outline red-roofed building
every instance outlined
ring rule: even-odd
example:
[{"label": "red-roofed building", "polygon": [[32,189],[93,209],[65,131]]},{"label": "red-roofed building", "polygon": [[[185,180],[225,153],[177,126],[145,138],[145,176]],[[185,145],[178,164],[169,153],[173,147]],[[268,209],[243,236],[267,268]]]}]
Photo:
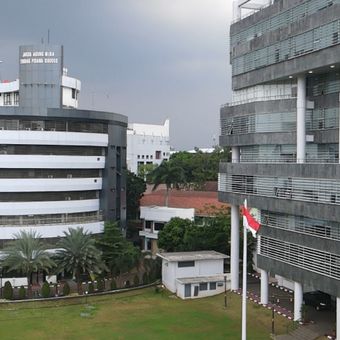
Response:
[{"label": "red-roofed building", "polygon": [[141,208],[141,217],[143,228],[144,229],[138,233],[144,240],[144,250],[151,250],[154,255],[158,250],[157,243],[158,233],[170,219],[174,217],[187,218],[192,220],[203,219],[207,217],[213,217],[222,212],[229,211],[229,205],[218,201],[217,191],[203,191],[181,190],[172,190],[169,192],[168,207],[165,206],[166,189],[162,189],[156,191],[147,193],[142,197],[140,206]]}]

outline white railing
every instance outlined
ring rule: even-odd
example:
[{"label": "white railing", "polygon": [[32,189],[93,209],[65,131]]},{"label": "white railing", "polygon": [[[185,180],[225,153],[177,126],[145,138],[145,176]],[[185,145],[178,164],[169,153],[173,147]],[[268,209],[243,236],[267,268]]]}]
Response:
[{"label": "white railing", "polygon": [[288,264],[295,266],[299,268],[336,279],[340,280],[340,257],[339,255],[316,249],[295,244],[287,242],[264,236],[260,236],[258,244],[258,253],[263,256]]},{"label": "white railing", "polygon": [[261,224],[271,228],[282,229],[301,234],[329,239],[340,240],[340,224],[337,222],[331,222],[307,218],[307,217],[291,215],[276,213],[271,212],[261,211]]},{"label": "white railing", "polygon": [[219,173],[219,191],[267,197],[308,202],[323,203],[325,204],[340,205],[340,182],[337,180],[309,178],[290,178],[270,177],[246,175],[231,175],[223,173]]}]

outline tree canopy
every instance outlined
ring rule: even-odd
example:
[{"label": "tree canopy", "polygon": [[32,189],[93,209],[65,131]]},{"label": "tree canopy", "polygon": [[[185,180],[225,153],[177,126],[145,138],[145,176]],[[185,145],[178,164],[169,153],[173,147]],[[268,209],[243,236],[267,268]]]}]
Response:
[{"label": "tree canopy", "polygon": [[184,183],[185,179],[183,170],[180,166],[176,165],[171,162],[167,161],[163,161],[161,164],[150,173],[150,177],[153,184],[153,191],[161,184],[166,184],[166,190],[165,205],[168,206],[168,194],[170,189],[174,187],[179,189],[180,184]]},{"label": "tree canopy", "polygon": [[138,217],[138,212],[140,204],[139,202],[144,193],[146,189],[146,184],[143,178],[137,176],[133,173],[129,171],[127,171],[127,185],[126,183],[127,189],[127,219],[130,220],[137,219]]},{"label": "tree canopy", "polygon": [[96,242],[97,246],[102,252],[102,257],[105,263],[108,270],[112,276],[126,272],[131,269],[137,265],[141,255],[139,248],[135,247],[131,242],[127,241],[121,233],[121,232],[117,224],[118,223],[106,222],[104,228],[104,233],[100,235]]},{"label": "tree canopy", "polygon": [[6,268],[9,271],[17,271],[26,275],[28,283],[28,289],[29,297],[31,294],[31,274],[40,271],[48,271],[56,265],[51,258],[45,247],[40,239],[41,236],[34,231],[21,231],[15,235],[15,240],[8,245],[3,251],[3,257],[2,266]]},{"label": "tree canopy", "polygon": [[78,286],[78,292],[80,289],[80,284],[81,274],[86,273],[88,274],[93,273],[100,273],[106,268],[101,257],[101,251],[95,247],[95,240],[92,235],[87,232],[82,228],[77,228],[75,229],[69,228],[68,232],[64,232],[65,236],[58,243],[58,248],[55,255],[55,260],[58,266],[60,272],[64,270],[73,274],[76,279]]},{"label": "tree canopy", "polygon": [[159,233],[158,236],[158,247],[167,251],[188,251],[213,250],[224,253],[229,253],[230,247],[229,243],[230,239],[230,218],[226,215],[222,215],[216,217],[210,218],[210,222],[202,225],[198,225],[194,222],[187,219],[175,218],[171,219]]}]

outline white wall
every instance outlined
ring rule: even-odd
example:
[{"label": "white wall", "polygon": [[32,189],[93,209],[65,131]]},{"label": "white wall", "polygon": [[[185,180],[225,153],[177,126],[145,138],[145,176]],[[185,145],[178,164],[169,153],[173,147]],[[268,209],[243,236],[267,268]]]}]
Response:
[{"label": "white wall", "polygon": [[82,146],[102,146],[106,147],[108,144],[108,134],[94,133],[73,132],[55,131],[15,130],[0,130],[0,143],[3,144],[46,145],[59,145]]},{"label": "white wall", "polygon": [[13,239],[15,234],[19,233],[21,231],[35,231],[44,238],[49,238],[64,237],[64,231],[68,231],[69,227],[75,229],[81,227],[83,227],[85,231],[87,231],[92,234],[97,234],[103,232],[104,222],[100,222],[86,223],[79,223],[57,224],[53,225],[27,226],[1,226],[0,229],[1,235],[1,239],[7,240],[9,239]]},{"label": "white wall", "polygon": [[75,213],[82,212],[99,211],[99,199],[89,199],[87,200],[75,200],[53,201],[47,201],[25,202],[0,202],[0,215],[6,215],[4,216],[13,215],[24,215],[47,214],[52,214]]},{"label": "white wall", "polygon": [[73,191],[96,190],[102,190],[102,178],[31,178],[27,179],[19,178],[14,179],[0,179],[0,184],[1,192],[39,192],[62,191]]},{"label": "white wall", "polygon": [[169,262],[165,260],[162,260],[162,282],[168,290],[169,290],[174,293],[176,292],[176,280],[175,282],[176,270],[177,262]]},{"label": "white wall", "polygon": [[[145,164],[150,163],[158,165],[165,159],[169,159],[170,155],[169,125],[169,120],[166,120],[163,125],[139,124],[135,123],[129,124],[127,132],[127,165],[130,171],[136,174],[138,173],[138,162],[141,162]],[[160,158],[156,160],[156,151],[160,151]]]},{"label": "white wall", "polygon": [[56,169],[103,169],[105,166],[105,156],[73,156],[39,155],[0,155],[0,168],[16,168],[23,169],[27,168]]},{"label": "white wall", "polygon": [[140,218],[148,221],[163,222],[170,222],[171,218],[178,217],[183,219],[187,219],[194,220],[195,210],[194,208],[185,209],[179,208],[160,207],[156,206],[141,206],[140,209]]}]

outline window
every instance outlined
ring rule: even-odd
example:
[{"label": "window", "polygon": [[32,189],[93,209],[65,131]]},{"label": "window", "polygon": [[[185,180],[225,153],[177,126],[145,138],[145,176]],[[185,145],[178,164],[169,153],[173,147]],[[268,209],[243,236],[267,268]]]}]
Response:
[{"label": "window", "polygon": [[151,229],[152,225],[152,221],[147,221],[146,219],[145,224],[145,228],[147,229]]},{"label": "window", "polygon": [[9,105],[13,104],[11,102],[11,94],[9,93],[5,93],[4,101],[4,105]]},{"label": "window", "polygon": [[156,151],[155,154],[155,158],[157,159],[161,159],[161,151]]},{"label": "window", "polygon": [[216,290],[216,282],[210,282],[210,290]]},{"label": "window", "polygon": [[154,226],[154,230],[157,231],[159,231],[163,229],[164,225],[164,223],[156,222],[155,222]]},{"label": "window", "polygon": [[15,92],[14,95],[14,105],[19,105],[19,93]]},{"label": "window", "polygon": [[72,99],[76,99],[76,90],[72,88]]},{"label": "window", "polygon": [[195,261],[181,261],[179,262],[178,263],[178,268],[187,267],[194,267],[195,265]]},{"label": "window", "polygon": [[202,291],[206,291],[208,288],[208,284],[206,283],[200,283],[199,286],[199,290]]}]

